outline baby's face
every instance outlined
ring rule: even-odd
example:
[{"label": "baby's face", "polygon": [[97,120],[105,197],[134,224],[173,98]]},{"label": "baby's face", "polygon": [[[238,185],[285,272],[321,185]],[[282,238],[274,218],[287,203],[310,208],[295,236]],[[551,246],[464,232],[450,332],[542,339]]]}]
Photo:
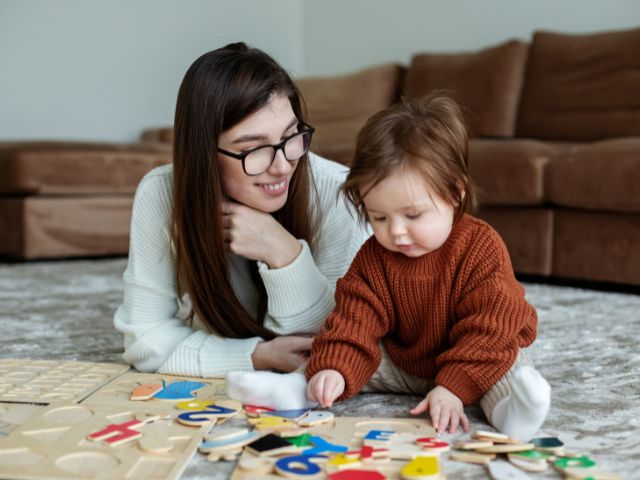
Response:
[{"label": "baby's face", "polygon": [[385,248],[391,251],[399,252],[409,257],[418,257],[437,250],[445,243],[451,231],[454,215],[454,208],[437,194],[417,170],[405,169],[388,177],[368,191],[367,185],[362,191],[367,193],[363,199],[367,214],[377,240]]}]

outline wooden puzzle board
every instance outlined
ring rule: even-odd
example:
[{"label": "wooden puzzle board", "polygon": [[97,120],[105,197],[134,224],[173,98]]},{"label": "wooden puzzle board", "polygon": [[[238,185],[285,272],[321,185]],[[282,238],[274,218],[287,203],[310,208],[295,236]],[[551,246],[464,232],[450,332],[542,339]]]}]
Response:
[{"label": "wooden puzzle board", "polygon": [[[141,480],[147,478],[169,480],[178,478],[193,455],[211,424],[206,424],[200,427],[188,427],[171,420],[179,411],[175,409],[169,419],[146,424],[140,429],[142,438],[114,447],[87,439],[88,434],[101,430],[110,424],[117,424],[137,419],[141,420],[157,413],[142,406],[138,409],[104,406],[94,407],[70,403],[38,408],[39,410],[5,437],[0,437],[0,478],[48,480],[108,478]],[[164,454],[157,450],[152,453],[145,452],[141,446],[151,444],[151,448],[171,449]],[[1,404],[5,416],[20,404]]]},{"label": "wooden puzzle board", "polygon": [[[310,428],[309,433],[320,436],[332,444],[343,445],[356,449],[362,446],[362,438],[371,430],[379,430],[396,431],[401,438],[404,434],[408,436],[432,437],[436,435],[435,430],[424,419],[400,418],[344,417],[335,417],[334,422]],[[353,468],[377,470],[389,479],[400,479],[399,470],[411,460],[386,460],[386,462],[377,462]],[[230,480],[254,480],[258,478],[272,480],[284,480],[282,476],[275,474],[261,474],[257,477],[255,472],[247,472],[236,466]],[[251,452],[244,450],[239,460],[255,457]],[[415,448],[417,453],[421,450],[418,446],[408,448]],[[443,473],[440,478],[445,479]],[[412,452],[407,452],[409,456]]]},{"label": "wooden puzzle board", "polygon": [[114,378],[129,370],[129,365],[120,364],[62,361],[16,359],[0,359],[0,402],[9,402],[51,404],[61,402],[79,402],[100,387]]},{"label": "wooden puzzle board", "polygon": [[159,400],[154,398],[142,401],[134,401],[130,400],[132,389],[141,384],[160,384],[164,381],[167,385],[174,382],[186,382],[190,381],[206,384],[203,388],[194,392],[196,400],[211,400],[227,398],[224,378],[207,378],[187,377],[158,374],[149,374],[133,372],[127,372],[109,382],[83,401],[82,406],[96,406],[107,405],[133,409],[141,408],[158,413],[174,412],[175,402]]}]

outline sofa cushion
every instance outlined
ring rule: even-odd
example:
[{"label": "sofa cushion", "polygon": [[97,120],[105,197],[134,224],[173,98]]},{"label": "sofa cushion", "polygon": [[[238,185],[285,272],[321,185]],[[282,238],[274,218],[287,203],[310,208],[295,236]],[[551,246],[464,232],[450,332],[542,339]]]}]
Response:
[{"label": "sofa cushion", "polygon": [[561,206],[577,208],[640,213],[640,138],[623,138],[597,142],[578,146],[553,159],[547,167],[547,192],[548,200]]},{"label": "sofa cushion", "polygon": [[302,94],[307,108],[307,120],[316,130],[312,143],[312,150],[325,157],[349,165],[353,156],[358,132],[370,116],[394,103],[398,98],[398,94],[402,69],[398,64],[387,64],[362,70],[351,74],[326,77],[310,77],[297,79],[296,83]]},{"label": "sofa cushion", "polygon": [[23,259],[124,254],[128,252],[130,222],[133,196],[117,195],[83,196],[44,196],[0,197],[0,243],[0,255]]},{"label": "sofa cushion", "polygon": [[143,176],[154,167],[172,162],[171,148],[165,145],[155,144],[122,144],[70,142],[17,142],[13,143],[0,143],[0,194],[102,194],[106,193],[121,194],[132,194]]},{"label": "sofa cushion", "polygon": [[596,281],[612,282],[640,286],[640,218],[638,214],[582,211],[558,209],[554,213],[553,275],[560,277]]},{"label": "sofa cushion", "polygon": [[602,33],[576,35],[547,32],[535,32],[531,47],[518,123],[518,136],[553,139],[589,141],[608,138],[640,135],[640,29],[613,31]]},{"label": "sofa cushion", "polygon": [[551,156],[564,147],[542,142],[527,140],[506,140],[472,139],[469,144],[469,175],[479,189],[481,206],[510,206],[539,205],[545,201],[544,170]]},{"label": "sofa cushion", "polygon": [[436,90],[445,90],[468,111],[467,120],[472,136],[486,136],[509,137],[514,135],[517,110],[522,87],[528,48],[528,44],[522,41],[512,40],[490,48],[470,53],[441,54],[433,53],[422,53],[414,56],[407,74],[404,89],[405,94],[410,97],[421,95]]},{"label": "sofa cushion", "polygon": [[521,208],[482,208],[477,215],[488,222],[500,235],[506,244],[512,263],[515,272],[523,274],[550,275],[552,266],[553,224],[553,210],[546,208]]}]

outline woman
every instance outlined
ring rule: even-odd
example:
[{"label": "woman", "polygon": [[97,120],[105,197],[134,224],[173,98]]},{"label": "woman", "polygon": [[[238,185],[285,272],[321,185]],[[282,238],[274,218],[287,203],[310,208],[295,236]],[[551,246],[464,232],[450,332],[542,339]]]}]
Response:
[{"label": "woman", "polygon": [[237,42],[203,55],[190,66],[179,89],[174,126],[173,165],[158,168],[146,175],[137,189],[132,216],[129,263],[124,274],[124,300],[113,318],[116,328],[124,334],[125,351],[123,358],[141,371],[206,377],[222,375],[231,370],[266,370],[293,371],[301,365],[311,345],[311,335],[317,332],[334,306],[335,281],[344,274],[361,243],[368,237],[368,231],[359,226],[338,192],[347,169],[307,152],[314,129],[304,122],[300,94],[287,73],[266,53]]}]

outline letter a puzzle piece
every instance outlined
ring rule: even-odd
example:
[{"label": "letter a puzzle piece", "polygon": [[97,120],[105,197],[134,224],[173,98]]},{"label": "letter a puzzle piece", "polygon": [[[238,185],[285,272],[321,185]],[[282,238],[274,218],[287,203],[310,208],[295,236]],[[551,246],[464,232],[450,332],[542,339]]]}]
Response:
[{"label": "letter a puzzle piece", "polygon": [[163,390],[156,394],[154,398],[165,401],[179,402],[191,400],[195,398],[194,391],[204,388],[206,384],[199,382],[182,381],[178,382],[175,382],[165,385]]},{"label": "letter a puzzle piece", "polygon": [[137,420],[130,421],[119,424],[111,424],[99,431],[89,434],[87,438],[94,441],[99,441],[103,440],[110,446],[115,447],[124,443],[140,438],[142,434],[138,429],[145,425],[145,423]]},{"label": "letter a puzzle piece", "polygon": [[430,456],[428,457],[421,457],[419,456],[414,458],[411,462],[404,466],[401,470],[401,478],[405,480],[429,480],[433,479],[435,480],[439,478],[439,470],[437,457]]}]

